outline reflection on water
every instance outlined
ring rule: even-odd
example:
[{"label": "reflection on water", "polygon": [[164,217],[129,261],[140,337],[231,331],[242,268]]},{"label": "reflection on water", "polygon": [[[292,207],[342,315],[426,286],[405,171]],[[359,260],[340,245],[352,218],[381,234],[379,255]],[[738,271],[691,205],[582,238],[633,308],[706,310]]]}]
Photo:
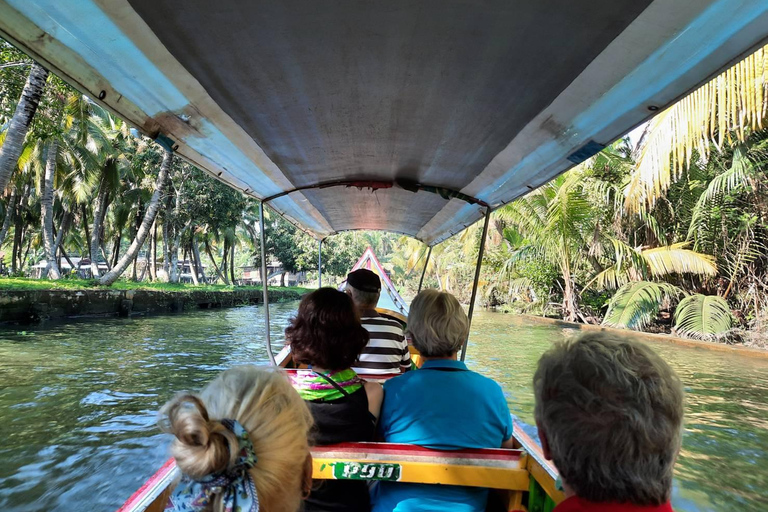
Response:
[{"label": "reflection on water", "polygon": [[[677,511],[768,511],[768,359],[758,358],[662,343],[652,342],[651,346],[676,369],[684,383],[686,391],[686,418],[682,452],[677,466],[673,505]],[[553,340],[574,335],[574,330],[530,323],[510,315],[484,313],[478,316],[473,323],[467,362],[474,368],[494,378],[504,386],[511,411],[529,424],[533,422],[533,395],[531,383],[537,359],[550,345]]]},{"label": "reflection on water", "polygon": [[[199,311],[176,316],[105,320],[57,325],[24,333],[0,331],[0,511],[58,510],[114,511],[167,457],[167,438],[155,429],[156,410],[178,390],[197,390],[223,369],[242,363],[266,364],[259,307],[251,306],[226,310]],[[768,499],[768,361],[671,345],[653,345],[678,371],[688,387],[687,418],[683,452],[678,467],[674,504],[678,511],[762,511]],[[571,333],[560,328],[530,325],[513,316],[480,312],[475,319],[468,363],[503,383],[513,413],[532,423],[533,398],[530,384],[537,359],[553,340]],[[283,329],[296,304],[271,305],[274,344],[281,345]]]}]

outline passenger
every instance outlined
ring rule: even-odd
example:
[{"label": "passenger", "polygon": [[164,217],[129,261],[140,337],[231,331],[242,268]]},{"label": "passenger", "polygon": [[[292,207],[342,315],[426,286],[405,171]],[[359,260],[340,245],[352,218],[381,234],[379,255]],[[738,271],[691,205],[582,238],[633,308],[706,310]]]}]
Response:
[{"label": "passenger", "polygon": [[239,366],[223,372],[199,394],[181,394],[161,408],[160,427],[174,435],[171,451],[183,476],[169,499],[165,511],[191,511],[294,512],[300,509],[303,496],[307,495],[311,488],[312,462],[307,437],[313,421],[308,409],[285,376],[277,371],[253,366]]},{"label": "passenger", "polygon": [[[381,384],[361,381],[351,366],[369,339],[367,331],[362,327],[352,301],[346,294],[331,288],[321,288],[307,295],[300,303],[297,315],[286,330],[286,340],[290,345],[295,363],[310,365],[308,370],[299,370],[292,376],[294,387],[307,402],[316,424],[312,440],[317,446],[347,442],[365,442],[374,440],[376,420],[379,414],[383,397]],[[305,505],[307,511],[370,511],[370,499],[366,481],[327,481],[317,483]]]},{"label": "passenger", "polygon": [[393,319],[384,317],[375,310],[380,297],[381,285],[380,279],[376,273],[366,269],[358,269],[348,274],[345,291],[351,297],[360,316],[363,327],[369,332],[370,340],[352,367],[356,372],[368,375],[383,375],[408,371],[411,366],[411,357],[401,324]]},{"label": "passenger", "polygon": [[[434,449],[450,450],[472,448],[512,447],[512,421],[504,395],[499,385],[490,379],[467,369],[464,363],[457,361],[457,353],[469,335],[469,321],[457,299],[448,293],[427,289],[417,295],[411,306],[408,322],[408,329],[414,345],[421,353],[425,361],[421,369],[389,380],[384,386],[385,396],[380,423],[380,432],[386,442],[415,444]],[[400,512],[430,510],[471,511],[485,511],[488,497],[487,489],[456,486],[442,486],[381,482],[373,496],[375,512],[395,511]]]},{"label": "passenger", "polygon": [[680,448],[683,416],[683,388],[675,372],[652,350],[643,343],[612,334],[595,333],[557,344],[541,357],[534,378],[536,420],[545,457],[553,460],[560,473],[567,499],[555,508],[556,512],[609,512],[672,512],[670,498],[674,466]]}]

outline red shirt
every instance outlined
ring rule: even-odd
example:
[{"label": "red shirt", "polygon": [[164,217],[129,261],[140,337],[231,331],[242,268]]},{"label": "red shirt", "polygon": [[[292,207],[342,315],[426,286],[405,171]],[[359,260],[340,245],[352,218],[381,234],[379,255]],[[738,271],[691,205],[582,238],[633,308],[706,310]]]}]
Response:
[{"label": "red shirt", "polygon": [[554,508],[553,512],[674,512],[669,502],[658,506],[640,506],[632,504],[606,503],[593,503],[575,496],[567,499]]}]

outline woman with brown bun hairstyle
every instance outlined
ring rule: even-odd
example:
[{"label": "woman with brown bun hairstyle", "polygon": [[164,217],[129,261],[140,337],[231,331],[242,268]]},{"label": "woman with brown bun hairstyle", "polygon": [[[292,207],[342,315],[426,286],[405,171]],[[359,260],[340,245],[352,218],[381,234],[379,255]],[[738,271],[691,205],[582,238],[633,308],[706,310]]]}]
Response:
[{"label": "woman with brown bun hairstyle", "polygon": [[165,511],[191,512],[235,510],[245,512],[295,512],[301,509],[302,498],[308,494],[311,487],[312,458],[309,451],[308,436],[312,423],[310,412],[285,375],[276,369],[242,365],[223,372],[199,394],[180,394],[161,409],[160,427],[174,436],[171,452],[183,476],[170,498]]},{"label": "woman with brown bun hairstyle", "polygon": [[[312,440],[315,445],[372,441],[375,434],[375,426],[383,398],[383,390],[380,384],[362,381],[351,368],[370,338],[362,325],[351,298],[346,294],[331,288],[321,288],[307,295],[300,303],[297,314],[285,332],[295,363],[308,365],[308,369],[299,370],[292,375],[293,386],[308,405],[315,422]],[[328,481],[316,484],[305,504],[305,511],[366,511],[370,509],[370,500],[366,481]]]}]

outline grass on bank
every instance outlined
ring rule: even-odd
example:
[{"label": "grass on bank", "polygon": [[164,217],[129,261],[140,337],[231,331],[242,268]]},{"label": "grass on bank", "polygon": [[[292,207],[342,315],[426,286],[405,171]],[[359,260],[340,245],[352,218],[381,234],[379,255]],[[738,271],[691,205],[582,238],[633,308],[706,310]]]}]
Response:
[{"label": "grass on bank", "polygon": [[[246,290],[261,289],[261,286],[250,286],[200,285],[177,283],[143,282],[137,282],[126,280],[119,280],[107,287],[99,285],[97,280],[74,279],[70,278],[57,280],[39,279],[15,277],[0,277],[0,291],[64,290],[102,289],[119,290],[152,290],[168,292],[201,291],[231,292],[238,290]],[[301,287],[269,287],[282,290],[290,290],[302,294],[312,290]]]}]

